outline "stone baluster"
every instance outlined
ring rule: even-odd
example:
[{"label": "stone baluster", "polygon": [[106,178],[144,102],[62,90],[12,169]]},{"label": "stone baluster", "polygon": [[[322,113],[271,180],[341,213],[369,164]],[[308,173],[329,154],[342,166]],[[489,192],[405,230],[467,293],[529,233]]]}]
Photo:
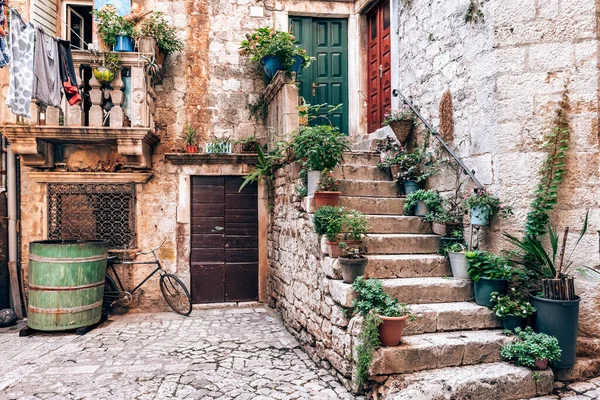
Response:
[{"label": "stone baluster", "polygon": [[101,89],[101,84],[92,74],[92,76],[89,82],[91,88],[90,93],[91,106],[89,112],[89,126],[96,127],[103,126],[103,110],[101,106],[102,102],[103,93]]},{"label": "stone baluster", "polygon": [[[83,101],[73,106],[69,105],[65,98],[64,103],[66,108],[66,119],[65,124],[69,126],[83,126],[85,121],[85,117],[83,109]],[[78,80],[78,84],[83,84],[83,76],[80,64],[74,63],[75,72],[77,75]]]},{"label": "stone baluster", "polygon": [[46,125],[53,126],[58,126],[61,114],[61,109],[57,107],[53,107],[49,106],[46,111]]},{"label": "stone baluster", "polygon": [[131,95],[131,127],[149,127],[148,110],[146,76],[145,69],[141,66],[132,66],[131,69],[132,84]]},{"label": "stone baluster", "polygon": [[124,96],[123,90],[124,86],[124,83],[122,79],[122,70],[120,69],[115,73],[115,77],[111,84],[113,89],[111,92],[111,97],[113,105],[112,109],[110,111],[110,127],[115,128],[119,128],[124,126],[124,112],[122,107]]},{"label": "stone baluster", "polygon": [[4,123],[14,123],[16,120],[15,115],[13,114],[8,106],[6,106],[6,99],[8,94],[9,86],[9,68],[4,68],[0,69],[0,121]]}]

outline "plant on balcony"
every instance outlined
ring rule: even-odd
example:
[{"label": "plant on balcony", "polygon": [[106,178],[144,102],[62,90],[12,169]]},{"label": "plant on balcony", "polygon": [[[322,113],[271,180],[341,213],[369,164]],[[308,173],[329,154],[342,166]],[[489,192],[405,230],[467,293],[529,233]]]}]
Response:
[{"label": "plant on balcony", "polygon": [[313,59],[307,55],[305,50],[296,45],[296,38],[288,32],[275,30],[273,27],[264,27],[256,29],[253,33],[246,35],[246,39],[241,42],[240,54],[249,58],[251,62],[262,65],[267,78],[272,79],[276,72],[280,70],[294,72],[298,73],[301,68],[309,66]]},{"label": "plant on balcony", "polygon": [[407,105],[403,105],[397,110],[388,112],[384,115],[384,119],[382,123],[383,126],[390,126],[400,143],[404,145],[411,133],[414,122],[414,113]]},{"label": "plant on balcony", "polygon": [[107,46],[114,46],[114,51],[120,51],[129,52],[133,51],[133,37],[137,36],[137,32],[134,27],[134,23],[125,19],[118,15],[116,8],[109,4],[98,9],[94,9],[92,13],[97,22],[97,31],[98,35]]},{"label": "plant on balcony", "polygon": [[502,203],[500,199],[485,188],[483,189],[477,189],[471,194],[465,198],[463,205],[465,212],[469,210],[472,225],[488,226],[492,217],[499,216],[505,218],[513,214],[511,207]]},{"label": "plant on balcony", "polygon": [[159,64],[163,64],[163,59],[171,54],[184,50],[184,42],[177,37],[177,29],[166,20],[162,12],[155,12],[141,22],[139,36],[142,38],[152,38],[156,41],[156,45],[158,49],[157,58]]},{"label": "plant on balcony", "polygon": [[184,142],[185,146],[186,153],[194,154],[198,152],[197,141],[197,129],[193,129],[189,123],[186,123],[184,132],[181,136]]},{"label": "plant on balcony", "polygon": [[428,214],[441,212],[442,208],[442,199],[438,192],[434,190],[424,190],[420,189],[415,192],[408,195],[404,205],[404,211],[405,215],[412,215],[424,217]]},{"label": "plant on balcony", "polygon": [[103,56],[103,64],[100,66],[94,68],[93,71],[94,76],[98,82],[103,83],[109,83],[113,81],[116,73],[121,67],[120,60],[121,62],[121,56],[119,53],[105,52]]},{"label": "plant on balcony", "polygon": [[314,195],[315,209],[325,205],[333,206],[334,208],[338,204],[341,193],[339,190],[340,181],[334,178],[333,172],[326,168],[321,173],[318,185],[315,189]]},{"label": "plant on balcony", "polygon": [[523,331],[520,327],[515,329],[516,340],[503,346],[500,351],[502,359],[513,362],[518,365],[543,370],[548,369],[548,364],[558,360],[561,358],[562,351],[557,338],[543,333],[535,333],[531,327],[526,327]]},{"label": "plant on balcony", "polygon": [[513,331],[517,328],[524,328],[527,318],[533,314],[536,310],[529,301],[526,301],[518,290],[513,287],[505,296],[496,292],[492,292],[490,296],[490,300],[493,305],[493,310],[497,316],[503,320],[504,330]]}]

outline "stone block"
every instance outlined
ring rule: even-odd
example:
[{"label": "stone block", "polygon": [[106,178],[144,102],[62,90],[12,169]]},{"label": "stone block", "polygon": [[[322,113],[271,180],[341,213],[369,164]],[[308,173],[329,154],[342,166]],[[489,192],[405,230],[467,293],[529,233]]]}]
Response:
[{"label": "stone block", "polygon": [[370,254],[413,254],[436,253],[439,248],[439,236],[427,234],[372,234],[363,239],[363,243],[367,245]]},{"label": "stone block", "polygon": [[394,278],[427,277],[431,277],[450,276],[449,264],[444,256],[429,254],[420,255],[409,254],[405,255],[367,255],[369,260],[365,272],[365,277],[370,278],[377,278],[381,279]]},{"label": "stone block", "polygon": [[418,217],[400,215],[396,216],[382,215],[367,215],[368,227],[369,234],[376,233],[423,233],[421,234],[431,233],[431,223],[424,222],[422,218]]}]

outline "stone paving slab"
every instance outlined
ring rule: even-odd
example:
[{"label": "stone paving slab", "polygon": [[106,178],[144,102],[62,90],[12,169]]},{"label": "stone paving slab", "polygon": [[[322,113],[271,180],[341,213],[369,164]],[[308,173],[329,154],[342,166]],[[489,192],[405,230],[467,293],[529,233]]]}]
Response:
[{"label": "stone paving slab", "polygon": [[295,338],[287,331],[278,315],[265,307],[194,310],[191,316],[186,318],[172,313],[142,314],[130,314],[111,317],[107,323],[83,336],[65,333],[38,334],[28,337],[19,337],[16,331],[0,331],[0,399],[8,399],[260,399],[355,399],[334,376],[314,363],[301,349]]}]

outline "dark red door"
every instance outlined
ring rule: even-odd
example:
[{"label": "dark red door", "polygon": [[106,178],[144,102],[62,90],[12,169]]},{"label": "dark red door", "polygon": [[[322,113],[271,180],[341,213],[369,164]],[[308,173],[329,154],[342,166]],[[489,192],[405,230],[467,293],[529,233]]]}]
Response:
[{"label": "dark red door", "polygon": [[258,220],[257,185],[247,185],[241,193],[237,192],[243,181],[242,177],[232,176],[192,176],[191,181],[191,235],[191,295],[194,303],[228,302],[237,301],[253,301],[258,299]]},{"label": "dark red door", "polygon": [[367,33],[368,37],[368,124],[368,132],[370,133],[381,127],[385,112],[391,111],[391,63],[390,40],[391,34],[390,21],[390,6],[389,1],[384,0],[367,13],[368,27]]}]

